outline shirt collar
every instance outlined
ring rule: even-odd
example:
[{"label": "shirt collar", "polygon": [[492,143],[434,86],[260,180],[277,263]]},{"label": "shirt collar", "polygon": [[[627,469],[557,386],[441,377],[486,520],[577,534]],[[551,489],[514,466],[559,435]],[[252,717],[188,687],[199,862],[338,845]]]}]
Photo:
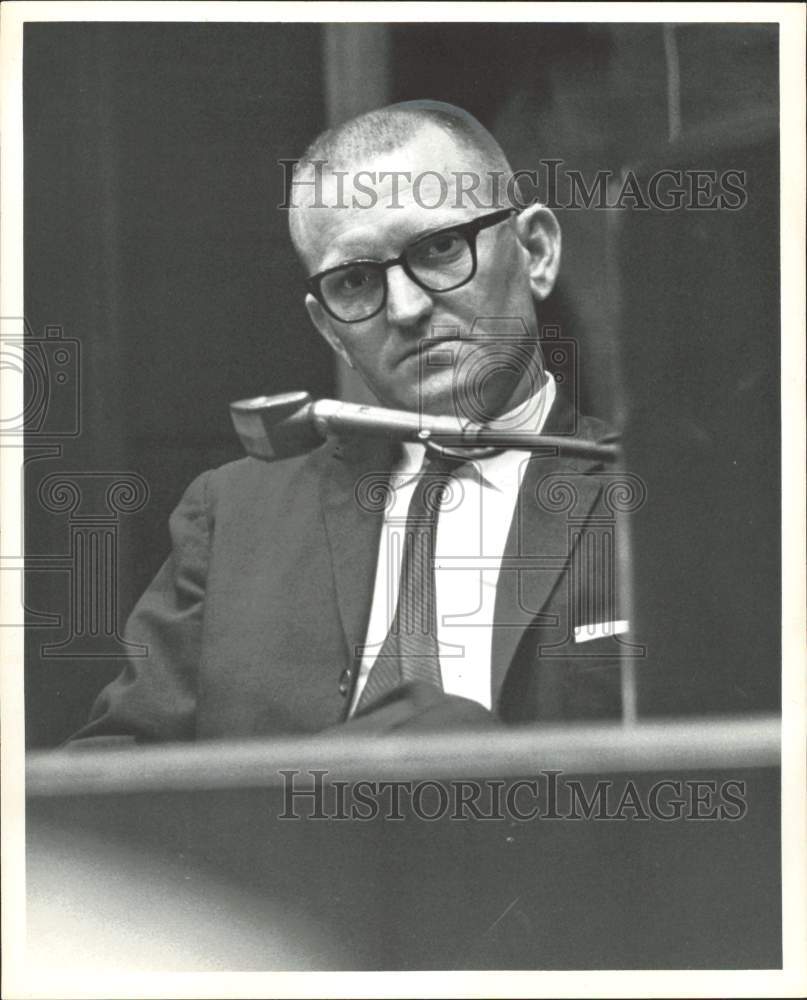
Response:
[{"label": "shirt collar", "polygon": [[[527,429],[536,433],[541,433],[556,396],[556,385],[554,377],[549,373],[545,373],[545,381],[538,391],[517,407],[496,420],[497,427],[503,429]],[[513,448],[498,452],[488,457],[473,460],[473,465],[478,471],[483,484],[499,490],[504,490],[512,480],[513,472],[529,455],[529,450]],[[404,485],[418,474],[421,468],[426,446],[415,442],[403,442],[401,458],[392,471],[395,487]]]}]

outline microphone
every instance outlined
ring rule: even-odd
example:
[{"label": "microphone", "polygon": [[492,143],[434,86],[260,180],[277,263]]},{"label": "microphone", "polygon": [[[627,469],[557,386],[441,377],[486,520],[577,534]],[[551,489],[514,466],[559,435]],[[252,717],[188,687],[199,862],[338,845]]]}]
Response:
[{"label": "microphone", "polygon": [[612,462],[619,457],[619,449],[612,438],[597,442],[570,437],[540,434],[519,429],[498,428],[494,425],[483,425],[455,417],[431,415],[327,399],[314,402],[307,391],[295,391],[272,396],[260,396],[230,403],[231,421],[248,455],[266,461],[296,456],[314,448],[331,433],[378,436],[397,441],[414,441],[441,449],[457,450],[468,457],[474,457],[468,451],[483,452],[511,448],[530,450],[551,449],[562,455]]}]

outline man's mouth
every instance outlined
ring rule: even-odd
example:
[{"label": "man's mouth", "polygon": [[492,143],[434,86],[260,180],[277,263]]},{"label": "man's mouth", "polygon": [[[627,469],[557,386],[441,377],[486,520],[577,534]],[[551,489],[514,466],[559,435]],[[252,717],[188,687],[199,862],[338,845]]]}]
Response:
[{"label": "man's mouth", "polygon": [[434,349],[444,348],[450,344],[459,344],[463,339],[456,335],[446,335],[444,336],[432,336],[424,338],[413,345],[404,355],[404,360],[413,356],[421,356]]}]

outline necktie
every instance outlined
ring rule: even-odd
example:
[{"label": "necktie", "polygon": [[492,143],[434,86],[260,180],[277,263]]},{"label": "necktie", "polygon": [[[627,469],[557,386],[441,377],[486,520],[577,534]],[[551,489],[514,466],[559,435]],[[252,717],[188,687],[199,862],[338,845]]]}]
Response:
[{"label": "necktie", "polygon": [[436,529],[439,510],[448,489],[450,474],[466,463],[465,459],[433,454],[427,451],[407,513],[397,606],[391,627],[372,667],[356,708],[356,714],[361,713],[389,692],[410,681],[424,681],[442,689],[439,656],[435,599],[434,558]]}]

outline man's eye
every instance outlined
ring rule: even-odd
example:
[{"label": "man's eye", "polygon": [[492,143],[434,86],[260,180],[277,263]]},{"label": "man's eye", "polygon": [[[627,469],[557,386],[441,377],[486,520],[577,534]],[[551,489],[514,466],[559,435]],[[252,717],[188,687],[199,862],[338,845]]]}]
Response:
[{"label": "man's eye", "polygon": [[428,240],[424,241],[418,249],[420,257],[434,259],[447,258],[455,255],[462,250],[464,243],[463,239],[456,233],[441,233]]},{"label": "man's eye", "polygon": [[364,268],[351,268],[340,275],[339,288],[346,292],[356,292],[369,283],[369,274]]}]

